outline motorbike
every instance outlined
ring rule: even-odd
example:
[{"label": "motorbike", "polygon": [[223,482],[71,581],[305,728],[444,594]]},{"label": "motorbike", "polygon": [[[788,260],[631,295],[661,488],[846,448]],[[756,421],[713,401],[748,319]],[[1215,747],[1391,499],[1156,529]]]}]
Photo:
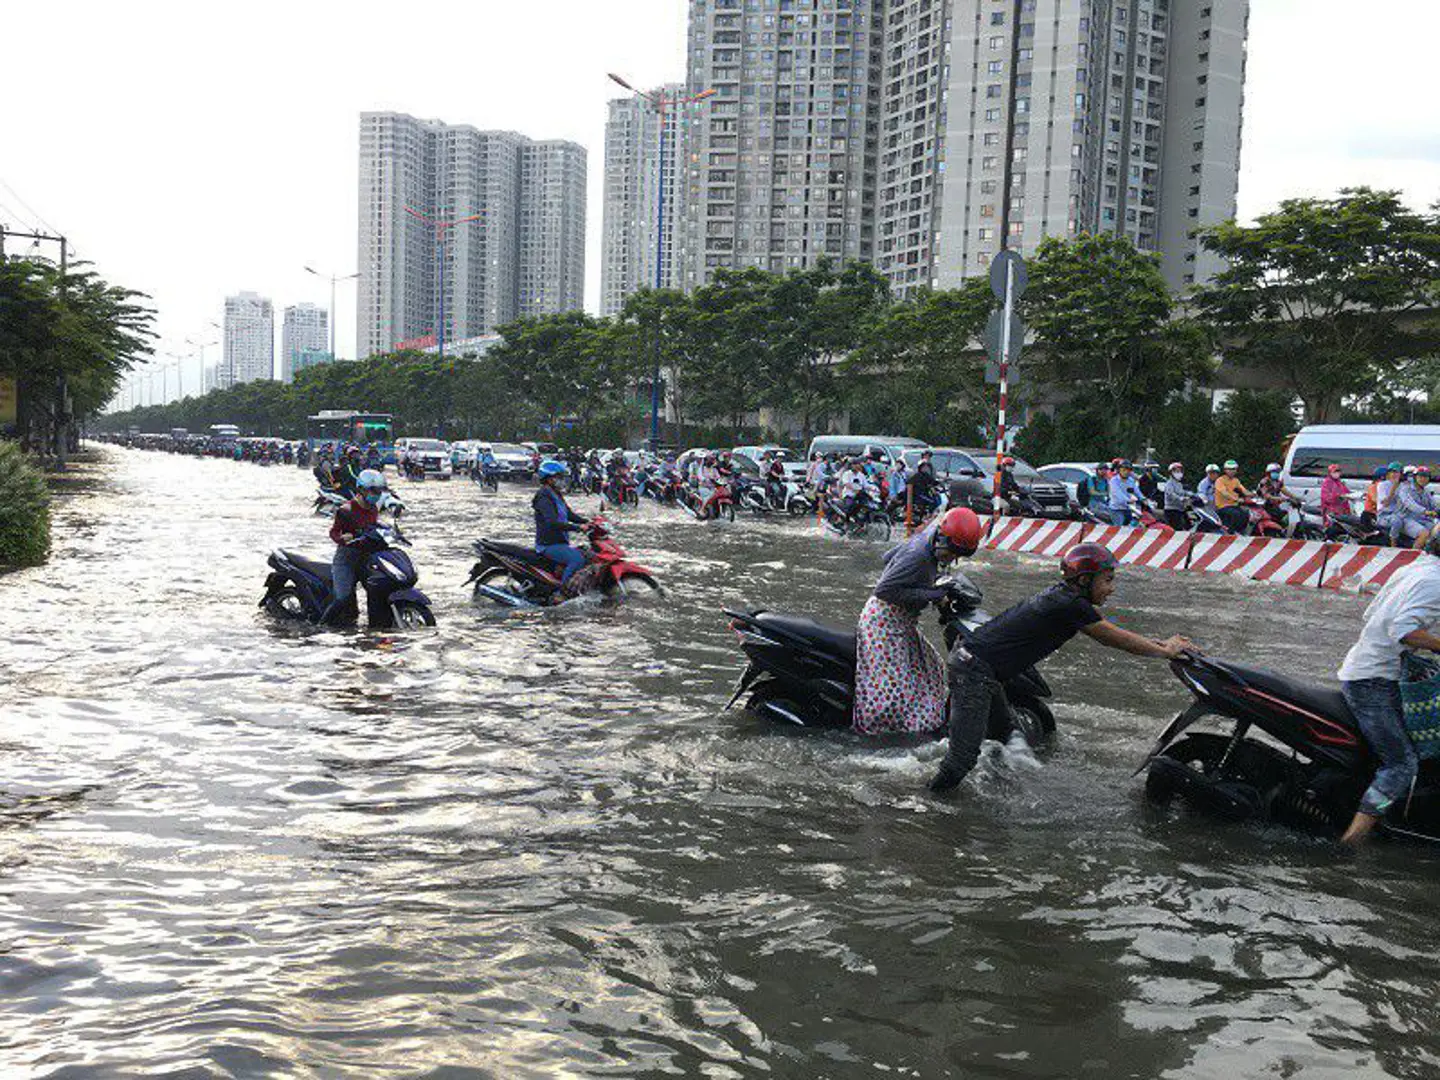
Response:
[{"label": "motorbike", "polygon": [[[1172,671],[1196,699],[1167,726],[1135,774],[1145,773],[1146,799],[1162,807],[1177,799],[1198,809],[1227,819],[1271,821],[1312,831],[1341,831],[1352,817],[1378,765],[1337,685],[1189,654],[1170,663]],[[1409,798],[1395,802],[1382,824],[1392,834],[1440,841],[1440,762],[1424,761]]]},{"label": "motorbike", "polygon": [[613,506],[620,507],[628,506],[633,507],[639,504],[638,486],[633,479],[627,475],[617,475],[604,485],[603,492],[603,500]]},{"label": "motorbike", "polygon": [[824,507],[824,522],[827,529],[840,536],[847,538],[862,538],[889,541],[894,523],[884,508],[875,505],[871,497],[865,496],[847,513],[843,508],[843,498],[827,498]]},{"label": "motorbike", "polygon": [[718,484],[708,502],[702,499],[698,491],[688,491],[687,496],[687,504],[694,515],[702,521],[715,520],[735,521],[735,506],[731,487],[727,484]]},{"label": "motorbike", "polygon": [[[835,628],[804,618],[763,610],[724,610],[749,662],[726,708],[748,695],[745,708],[754,715],[781,725],[832,729],[849,728],[853,703],[856,656],[855,630]],[[1043,745],[1055,731],[1055,719],[1048,702],[1054,694],[1039,671],[1032,666],[1005,683],[1004,701],[997,695],[988,724],[988,737],[1004,742],[1014,730],[1020,732],[1031,746]],[[981,607],[983,596],[973,584],[964,580],[951,583],[949,595],[937,605],[947,651],[968,638],[991,618]],[[944,727],[932,736],[943,738],[949,733]]]},{"label": "motorbike", "polygon": [[771,503],[765,483],[744,477],[737,477],[733,489],[735,504],[741,508],[759,515],[769,515],[776,509]]},{"label": "motorbike", "polygon": [[1330,516],[1326,539],[1344,545],[1353,545],[1390,546],[1389,532],[1373,523],[1367,523],[1361,516],[1344,514],[1335,514]]},{"label": "motorbike", "polygon": [[[429,599],[415,587],[419,577],[410,557],[399,548],[410,544],[397,525],[375,525],[365,531],[355,542],[367,555],[360,584],[366,594],[368,626],[372,629],[408,629],[436,625]],[[314,622],[323,614],[331,599],[331,562],[311,559],[285,549],[275,549],[266,560],[271,568],[259,606],[276,617]],[[353,593],[341,617],[342,624],[351,625],[358,620],[358,604]]]},{"label": "motorbike", "polygon": [[312,505],[314,515],[333,517],[337,509],[347,501],[348,497],[337,490],[317,487],[316,497]]},{"label": "motorbike", "polygon": [[[474,599],[489,599],[508,607],[530,607],[550,604],[561,587],[559,566],[532,547],[482,538],[472,545],[478,557],[465,584],[474,586]],[[625,596],[642,588],[659,592],[660,586],[651,570],[630,560],[627,553],[615,539],[606,521],[597,515],[586,525],[588,564],[576,572],[564,587],[566,599],[597,589],[607,596]]]}]

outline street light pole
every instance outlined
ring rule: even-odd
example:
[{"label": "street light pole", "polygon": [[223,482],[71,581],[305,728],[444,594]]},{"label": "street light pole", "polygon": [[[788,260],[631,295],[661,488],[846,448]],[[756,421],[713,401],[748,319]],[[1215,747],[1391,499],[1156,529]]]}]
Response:
[{"label": "street light pole", "polygon": [[[609,79],[646,102],[655,110],[659,127],[658,136],[658,148],[656,212],[656,242],[654,276],[654,287],[657,292],[663,287],[666,124],[666,109],[699,102],[715,94],[715,89],[708,89],[692,95],[680,93],[667,95],[661,90],[647,92],[639,91],[618,74],[608,73]],[[652,338],[652,353],[653,363],[649,443],[652,451],[658,448],[660,440],[659,431],[661,367],[660,328],[658,314]]]},{"label": "street light pole", "polygon": [[337,360],[336,347],[336,285],[338,281],[355,279],[360,276],[359,272],[343,275],[325,274],[307,265],[303,268],[313,275],[326,279],[330,282],[330,303],[329,320],[330,356],[332,361]]},{"label": "street light pole", "polygon": [[443,361],[445,353],[445,305],[444,262],[445,244],[449,229],[465,223],[479,220],[485,215],[475,214],[450,221],[438,220],[407,205],[404,208],[405,212],[435,228],[437,261],[437,295],[438,299],[437,350],[439,358]]}]

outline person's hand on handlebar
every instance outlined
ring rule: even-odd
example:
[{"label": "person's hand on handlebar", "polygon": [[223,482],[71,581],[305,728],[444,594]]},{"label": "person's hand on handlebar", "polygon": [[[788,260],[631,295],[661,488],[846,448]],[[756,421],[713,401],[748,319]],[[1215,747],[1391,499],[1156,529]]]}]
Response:
[{"label": "person's hand on handlebar", "polygon": [[1182,635],[1174,635],[1169,638],[1155,643],[1163,650],[1163,655],[1168,659],[1177,659],[1189,656],[1204,656],[1203,650]]}]

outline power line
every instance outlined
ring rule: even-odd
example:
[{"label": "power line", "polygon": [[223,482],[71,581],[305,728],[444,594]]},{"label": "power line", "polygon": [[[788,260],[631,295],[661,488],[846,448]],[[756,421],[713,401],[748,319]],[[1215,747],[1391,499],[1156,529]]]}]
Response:
[{"label": "power line", "polygon": [[0,187],[5,188],[21,207],[28,211],[32,218],[47,230],[53,233],[60,233],[60,230],[51,224],[34,210],[4,179],[0,176]]}]

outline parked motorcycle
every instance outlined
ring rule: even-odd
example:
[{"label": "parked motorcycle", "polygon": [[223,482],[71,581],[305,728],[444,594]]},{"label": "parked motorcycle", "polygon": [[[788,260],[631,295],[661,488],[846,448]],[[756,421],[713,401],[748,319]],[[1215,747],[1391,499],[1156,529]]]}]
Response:
[{"label": "parked motorcycle", "polygon": [[[355,542],[367,555],[361,585],[366,593],[368,626],[372,629],[408,629],[436,625],[429,599],[415,587],[419,576],[410,557],[399,548],[410,544],[397,525],[375,525],[365,531]],[[258,605],[276,617],[309,621],[318,620],[331,601],[331,562],[315,560],[284,549],[275,549],[266,560],[272,569],[266,580],[266,591]],[[358,604],[353,594],[339,621],[343,624],[354,624],[358,618]]]},{"label": "parked motorcycle", "polygon": [[[1351,820],[1377,765],[1337,685],[1198,656],[1188,656],[1172,662],[1170,668],[1196,699],[1168,725],[1136,773],[1146,772],[1146,796],[1151,802],[1164,805],[1177,798],[1203,811],[1234,820],[1262,820],[1329,832],[1341,830]],[[1412,794],[1392,807],[1382,825],[1390,833],[1440,841],[1440,763],[1424,761]],[[1195,730],[1206,719],[1219,730]]]},{"label": "parked motorcycle", "polygon": [[[726,708],[748,695],[745,708],[753,714],[779,724],[810,728],[849,728],[853,704],[856,654],[855,630],[829,627],[812,620],[763,610],[724,610],[749,662]],[[1005,683],[1005,700],[995,700],[987,736],[1005,742],[1012,731],[1020,731],[1031,746],[1040,746],[1055,732],[1055,719],[1047,702],[1053,694],[1043,677],[1033,666]],[[954,581],[948,596],[937,605],[947,651],[991,619],[981,607],[982,594],[971,582]],[[949,733],[943,728],[933,734],[939,739]]]},{"label": "parked motorcycle", "polygon": [[[481,538],[472,546],[478,557],[465,584],[474,586],[474,599],[489,599],[508,607],[542,606],[552,603],[555,594],[561,590],[561,567],[532,547]],[[576,572],[564,587],[566,599],[597,589],[608,596],[623,596],[639,590],[659,591],[660,586],[651,570],[630,560],[626,551],[617,543],[604,518],[597,516],[590,520],[585,532],[589,543],[587,565]]]}]

